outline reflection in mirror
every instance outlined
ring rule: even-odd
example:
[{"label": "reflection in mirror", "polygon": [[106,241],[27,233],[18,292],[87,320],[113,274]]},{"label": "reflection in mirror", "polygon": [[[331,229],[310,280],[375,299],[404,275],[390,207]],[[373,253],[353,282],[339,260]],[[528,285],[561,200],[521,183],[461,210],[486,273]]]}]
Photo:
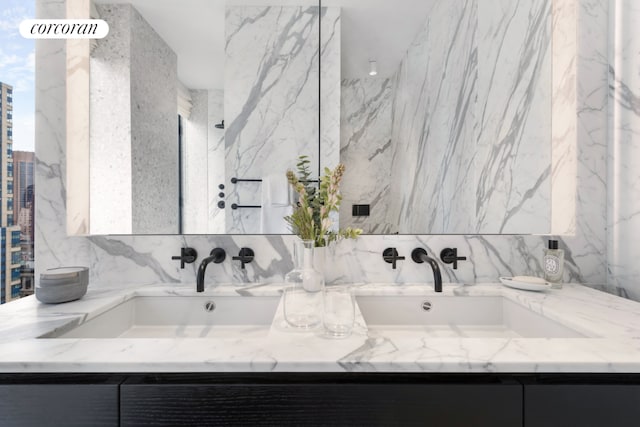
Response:
[{"label": "reflection in mirror", "polygon": [[[271,216],[271,232],[288,233],[281,209],[255,209],[265,201],[262,180],[273,175],[284,177],[286,170],[295,167],[297,156],[305,153],[312,161],[314,176],[319,174],[319,76],[320,16],[316,1],[279,2],[275,7],[267,1],[253,1],[251,7],[240,1],[162,0],[95,0],[95,14],[109,23],[111,31],[106,38],[98,41],[90,56],[90,179],[91,183],[90,234],[261,233],[266,211]],[[338,118],[336,114],[333,136],[325,137],[328,145],[322,163],[329,165],[338,163]],[[328,38],[324,46],[326,71],[339,66],[339,46]],[[326,96],[328,103],[333,98],[335,112],[339,107],[339,70],[332,74],[325,71],[325,78],[334,80],[334,91]],[[271,186],[283,186],[285,195],[289,193],[286,181],[278,180]]]},{"label": "reflection in mirror", "polygon": [[311,156],[314,174],[341,161],[346,164],[339,225],[363,228],[365,233],[438,234],[550,233],[551,229],[551,111],[551,0],[514,1],[503,0],[323,0],[321,9],[315,0],[279,1],[270,6],[267,0],[96,0],[96,14],[110,23],[111,34],[95,44],[91,54],[91,174],[90,234],[259,234],[288,232],[282,221],[265,227],[265,215],[281,219],[284,209],[263,209],[276,177],[295,166],[299,154]]},{"label": "reflection in mirror", "polygon": [[[551,0],[520,1],[504,0],[401,0],[392,2],[359,0],[329,0],[322,3],[342,7],[341,160],[347,165],[340,218],[341,226],[356,226],[369,233],[434,234],[549,233],[551,224]],[[368,216],[356,216],[352,205],[369,205]]]}]

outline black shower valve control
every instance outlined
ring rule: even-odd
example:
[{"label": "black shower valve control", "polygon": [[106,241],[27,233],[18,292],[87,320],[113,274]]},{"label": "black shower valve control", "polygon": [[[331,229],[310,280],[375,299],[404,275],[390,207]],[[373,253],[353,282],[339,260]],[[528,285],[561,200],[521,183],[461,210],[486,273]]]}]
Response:
[{"label": "black shower valve control", "polygon": [[459,257],[457,252],[457,248],[444,248],[440,253],[440,259],[446,264],[453,264],[453,269],[457,269],[458,265],[458,261],[463,261],[467,259],[465,256]]}]

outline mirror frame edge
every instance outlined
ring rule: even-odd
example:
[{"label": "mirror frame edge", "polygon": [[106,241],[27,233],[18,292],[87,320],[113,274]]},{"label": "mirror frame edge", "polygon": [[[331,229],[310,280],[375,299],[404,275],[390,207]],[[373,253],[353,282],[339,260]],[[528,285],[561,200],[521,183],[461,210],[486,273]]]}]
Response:
[{"label": "mirror frame edge", "polygon": [[[90,116],[89,105],[89,60],[91,39],[66,39],[66,46],[66,162],[66,231],[68,236],[84,236],[89,235],[90,227],[90,210],[89,149]],[[90,19],[90,0],[66,0],[66,19]]]}]

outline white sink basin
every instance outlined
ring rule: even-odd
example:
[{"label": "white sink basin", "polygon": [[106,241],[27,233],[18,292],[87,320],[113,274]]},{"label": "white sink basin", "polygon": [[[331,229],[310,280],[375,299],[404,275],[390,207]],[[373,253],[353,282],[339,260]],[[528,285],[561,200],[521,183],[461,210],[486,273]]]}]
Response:
[{"label": "white sink basin", "polygon": [[268,334],[280,297],[249,297],[163,296],[157,297],[139,296],[123,303],[65,333],[55,336],[54,338],[225,338],[249,338],[262,337]]},{"label": "white sink basin", "polygon": [[487,337],[562,338],[583,337],[585,336],[559,323],[545,317],[500,296],[439,296],[358,296],[356,299],[369,331],[378,332],[384,335],[391,335],[397,338],[422,336],[443,337]]}]

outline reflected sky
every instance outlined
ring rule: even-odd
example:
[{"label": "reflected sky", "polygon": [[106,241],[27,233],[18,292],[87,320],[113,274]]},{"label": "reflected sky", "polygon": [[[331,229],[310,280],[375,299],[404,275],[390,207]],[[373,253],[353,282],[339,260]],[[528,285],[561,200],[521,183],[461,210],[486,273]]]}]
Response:
[{"label": "reflected sky", "polygon": [[25,19],[33,19],[35,15],[35,0],[0,0],[0,81],[13,86],[13,150],[34,151],[35,95],[35,41],[22,38],[19,33],[19,23]]}]

